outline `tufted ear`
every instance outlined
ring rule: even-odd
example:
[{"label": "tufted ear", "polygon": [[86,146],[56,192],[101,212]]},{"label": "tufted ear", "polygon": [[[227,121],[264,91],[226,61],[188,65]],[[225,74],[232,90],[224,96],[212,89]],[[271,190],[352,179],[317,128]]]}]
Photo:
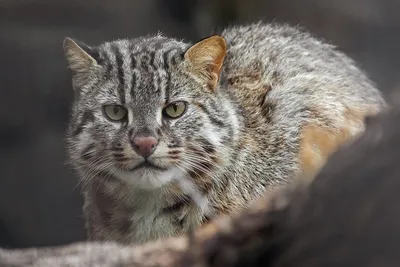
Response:
[{"label": "tufted ear", "polygon": [[191,70],[200,78],[204,80],[208,84],[212,90],[216,89],[219,79],[223,62],[226,54],[226,43],[224,38],[216,35],[202,40],[198,42],[189,48],[186,52],[184,56],[185,60],[189,62]]},{"label": "tufted ear", "polygon": [[63,44],[64,52],[68,62],[70,69],[75,73],[79,73],[86,72],[93,66],[97,65],[98,63],[95,58],[95,51],[90,47],[82,43],[67,37],[64,40]]}]

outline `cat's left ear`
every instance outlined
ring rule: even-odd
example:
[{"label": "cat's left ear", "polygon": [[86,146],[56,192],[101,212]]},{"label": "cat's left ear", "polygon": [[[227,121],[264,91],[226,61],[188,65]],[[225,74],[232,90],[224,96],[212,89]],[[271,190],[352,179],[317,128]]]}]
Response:
[{"label": "cat's left ear", "polygon": [[218,35],[214,35],[198,42],[192,46],[186,51],[184,56],[185,60],[189,62],[191,69],[198,77],[204,80],[204,82],[208,84],[212,90],[216,89],[220,76],[222,66],[226,53],[226,43],[224,38]]}]

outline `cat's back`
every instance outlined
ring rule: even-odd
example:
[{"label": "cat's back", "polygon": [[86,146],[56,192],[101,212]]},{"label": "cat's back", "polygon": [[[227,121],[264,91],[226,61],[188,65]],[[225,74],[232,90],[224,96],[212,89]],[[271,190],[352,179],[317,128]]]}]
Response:
[{"label": "cat's back", "polygon": [[[291,81],[298,84],[299,90],[294,90],[297,94],[306,87],[313,91],[305,93],[323,96],[328,92],[330,96],[339,95],[349,102],[381,105],[384,102],[379,91],[362,70],[360,70],[353,60],[338,50],[332,45],[314,36],[302,29],[284,24],[265,24],[261,22],[247,25],[231,27],[223,31],[222,35],[227,41],[228,51],[225,61],[225,78],[230,79],[237,79],[248,82],[269,84],[270,86],[286,84]],[[293,92],[293,87],[288,90]]]},{"label": "cat's back", "polygon": [[[323,165],[327,158],[337,147],[361,133],[365,129],[364,118],[379,112],[386,106],[386,102],[374,84],[353,60],[338,50],[332,45],[312,36],[302,29],[286,25],[257,23],[243,26],[235,26],[227,29],[221,34],[227,42],[228,51],[224,63],[222,78],[222,89],[234,96],[243,112],[246,127],[244,139],[257,140],[254,146],[261,158],[295,158],[305,176],[311,176]],[[281,155],[271,155],[277,150],[286,152]],[[282,144],[286,144],[286,149],[282,149]],[[271,154],[266,156],[266,151]]]}]

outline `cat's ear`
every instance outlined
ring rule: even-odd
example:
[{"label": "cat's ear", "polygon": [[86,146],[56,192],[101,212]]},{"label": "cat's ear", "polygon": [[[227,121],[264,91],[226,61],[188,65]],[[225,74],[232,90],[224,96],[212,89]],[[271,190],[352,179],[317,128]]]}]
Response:
[{"label": "cat's ear", "polygon": [[80,42],[67,37],[65,37],[63,44],[64,52],[68,62],[70,69],[75,73],[81,73],[86,72],[92,67],[97,65],[98,63],[95,57],[95,50],[90,47]]},{"label": "cat's ear", "polygon": [[226,43],[224,38],[220,36],[214,35],[198,42],[192,46],[186,51],[184,56],[186,61],[190,63],[191,70],[198,76],[203,79],[211,88],[213,90],[215,89],[219,80],[220,75],[222,66],[226,53]]}]

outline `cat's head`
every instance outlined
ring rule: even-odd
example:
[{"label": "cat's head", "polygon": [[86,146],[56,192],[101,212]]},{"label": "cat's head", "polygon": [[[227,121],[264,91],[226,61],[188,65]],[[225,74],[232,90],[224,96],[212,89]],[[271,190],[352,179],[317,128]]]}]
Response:
[{"label": "cat's head", "polygon": [[148,188],[159,187],[175,179],[204,179],[209,174],[223,165],[230,143],[237,130],[237,121],[231,104],[220,90],[219,83],[223,61],[226,54],[226,44],[221,36],[213,36],[202,40],[191,46],[182,42],[159,36],[126,40],[121,40],[105,43],[97,47],[91,47],[68,38],[64,42],[64,49],[73,77],[73,86],[76,94],[68,136],[70,157],[73,163],[80,171],[83,179],[90,179],[100,172],[118,177],[138,186]]}]

